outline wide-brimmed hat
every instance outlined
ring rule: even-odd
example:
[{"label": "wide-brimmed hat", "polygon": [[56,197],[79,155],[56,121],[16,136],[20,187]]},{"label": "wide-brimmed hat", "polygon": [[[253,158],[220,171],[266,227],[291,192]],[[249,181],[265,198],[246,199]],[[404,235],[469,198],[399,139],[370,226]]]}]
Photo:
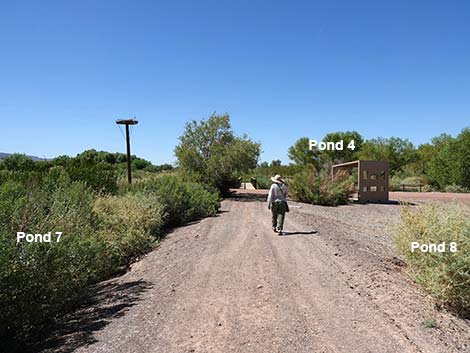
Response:
[{"label": "wide-brimmed hat", "polygon": [[284,183],[284,180],[280,177],[282,176],[278,174],[273,177],[271,177],[271,180],[276,183]]}]

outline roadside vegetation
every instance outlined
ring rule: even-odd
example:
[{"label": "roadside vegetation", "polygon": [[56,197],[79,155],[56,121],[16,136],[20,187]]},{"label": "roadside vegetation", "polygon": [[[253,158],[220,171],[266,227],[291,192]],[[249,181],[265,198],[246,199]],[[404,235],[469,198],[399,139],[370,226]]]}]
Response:
[{"label": "roadside vegetation", "polygon": [[[408,272],[412,279],[424,287],[440,304],[451,308],[466,318],[470,318],[470,207],[463,204],[428,204],[415,209],[409,206],[403,208],[401,214],[401,222],[398,227],[395,241],[398,249],[405,258],[408,265]],[[418,242],[422,244],[440,244],[445,242],[445,252],[423,252],[419,250],[411,251],[411,242]]]},{"label": "roadside vegetation", "polygon": [[[145,160],[132,155],[133,184],[128,186],[126,178],[126,158],[124,154],[90,150],[73,157],[61,156],[49,161],[34,161],[24,155],[14,154],[0,162],[0,350],[11,350],[15,343],[33,339],[56,318],[73,309],[87,296],[89,286],[125,270],[136,258],[149,251],[168,229],[210,216],[215,216],[219,209],[221,196],[227,194],[229,189],[240,182],[239,176],[256,166],[260,151],[260,144],[252,141],[246,136],[238,137],[233,134],[228,115],[212,115],[206,120],[188,123],[176,149],[177,167],[168,164],[156,166]],[[53,233],[52,243],[16,242],[16,232],[32,234]],[[58,243],[54,232],[64,233]]]},{"label": "roadside vegetation", "polygon": [[[50,161],[34,162],[24,155],[12,155],[0,163],[0,350],[10,350],[21,341],[33,339],[56,318],[71,310],[87,297],[89,285],[126,270],[127,266],[139,256],[151,250],[155,244],[169,228],[216,214],[220,205],[219,192],[213,187],[196,182],[177,172],[170,165],[156,166],[139,158],[133,157],[133,168],[137,176],[132,187],[118,181],[126,174],[121,155],[91,150],[74,157],[60,157]],[[40,243],[16,242],[17,231],[33,234],[52,232],[52,243]],[[55,232],[64,232],[58,243]]]},{"label": "roadside vegetation", "polygon": [[319,205],[330,206],[335,206],[347,204],[349,197],[354,191],[354,182],[349,176],[347,172],[338,173],[333,178],[325,171],[318,172],[315,168],[310,169],[306,168],[305,170],[297,174],[291,179],[290,184],[291,195],[293,200]]}]

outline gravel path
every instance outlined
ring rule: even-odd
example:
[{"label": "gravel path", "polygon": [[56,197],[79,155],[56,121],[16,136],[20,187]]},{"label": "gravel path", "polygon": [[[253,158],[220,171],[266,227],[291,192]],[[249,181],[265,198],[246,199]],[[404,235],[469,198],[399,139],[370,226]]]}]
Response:
[{"label": "gravel path", "polygon": [[[158,248],[133,265],[131,270],[122,276],[98,285],[92,303],[64,320],[62,327],[47,343],[52,347],[43,352],[133,352],[444,352],[470,352],[470,323],[434,307],[432,300],[405,277],[403,264],[393,251],[390,233],[399,216],[399,205],[352,205],[332,208],[293,203],[286,222],[287,235],[279,237],[270,230],[270,214],[264,201],[265,195],[246,194],[224,201],[219,215],[185,227],[178,228],[163,241]],[[434,318],[439,325],[435,328],[425,328],[422,321]]]}]

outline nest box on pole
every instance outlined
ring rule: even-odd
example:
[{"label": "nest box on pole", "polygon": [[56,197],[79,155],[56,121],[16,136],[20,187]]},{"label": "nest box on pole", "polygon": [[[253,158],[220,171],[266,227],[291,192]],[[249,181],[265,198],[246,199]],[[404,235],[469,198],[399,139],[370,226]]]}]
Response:
[{"label": "nest box on pole", "polygon": [[131,160],[130,141],[130,137],[129,126],[132,125],[137,125],[138,121],[134,118],[135,119],[118,119],[115,124],[121,125],[125,125],[126,129],[126,136],[127,156],[127,161],[128,177],[128,181],[130,185],[132,183],[131,166]]}]

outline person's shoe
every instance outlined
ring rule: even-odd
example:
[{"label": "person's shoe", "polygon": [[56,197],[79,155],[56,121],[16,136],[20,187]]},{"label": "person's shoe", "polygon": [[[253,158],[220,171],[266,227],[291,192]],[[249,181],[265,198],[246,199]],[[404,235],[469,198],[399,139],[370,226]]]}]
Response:
[{"label": "person's shoe", "polygon": [[283,236],[285,234],[281,229],[279,232],[278,230],[278,235],[281,236]]},{"label": "person's shoe", "polygon": [[277,233],[277,231],[276,227],[272,227],[273,232]]}]

